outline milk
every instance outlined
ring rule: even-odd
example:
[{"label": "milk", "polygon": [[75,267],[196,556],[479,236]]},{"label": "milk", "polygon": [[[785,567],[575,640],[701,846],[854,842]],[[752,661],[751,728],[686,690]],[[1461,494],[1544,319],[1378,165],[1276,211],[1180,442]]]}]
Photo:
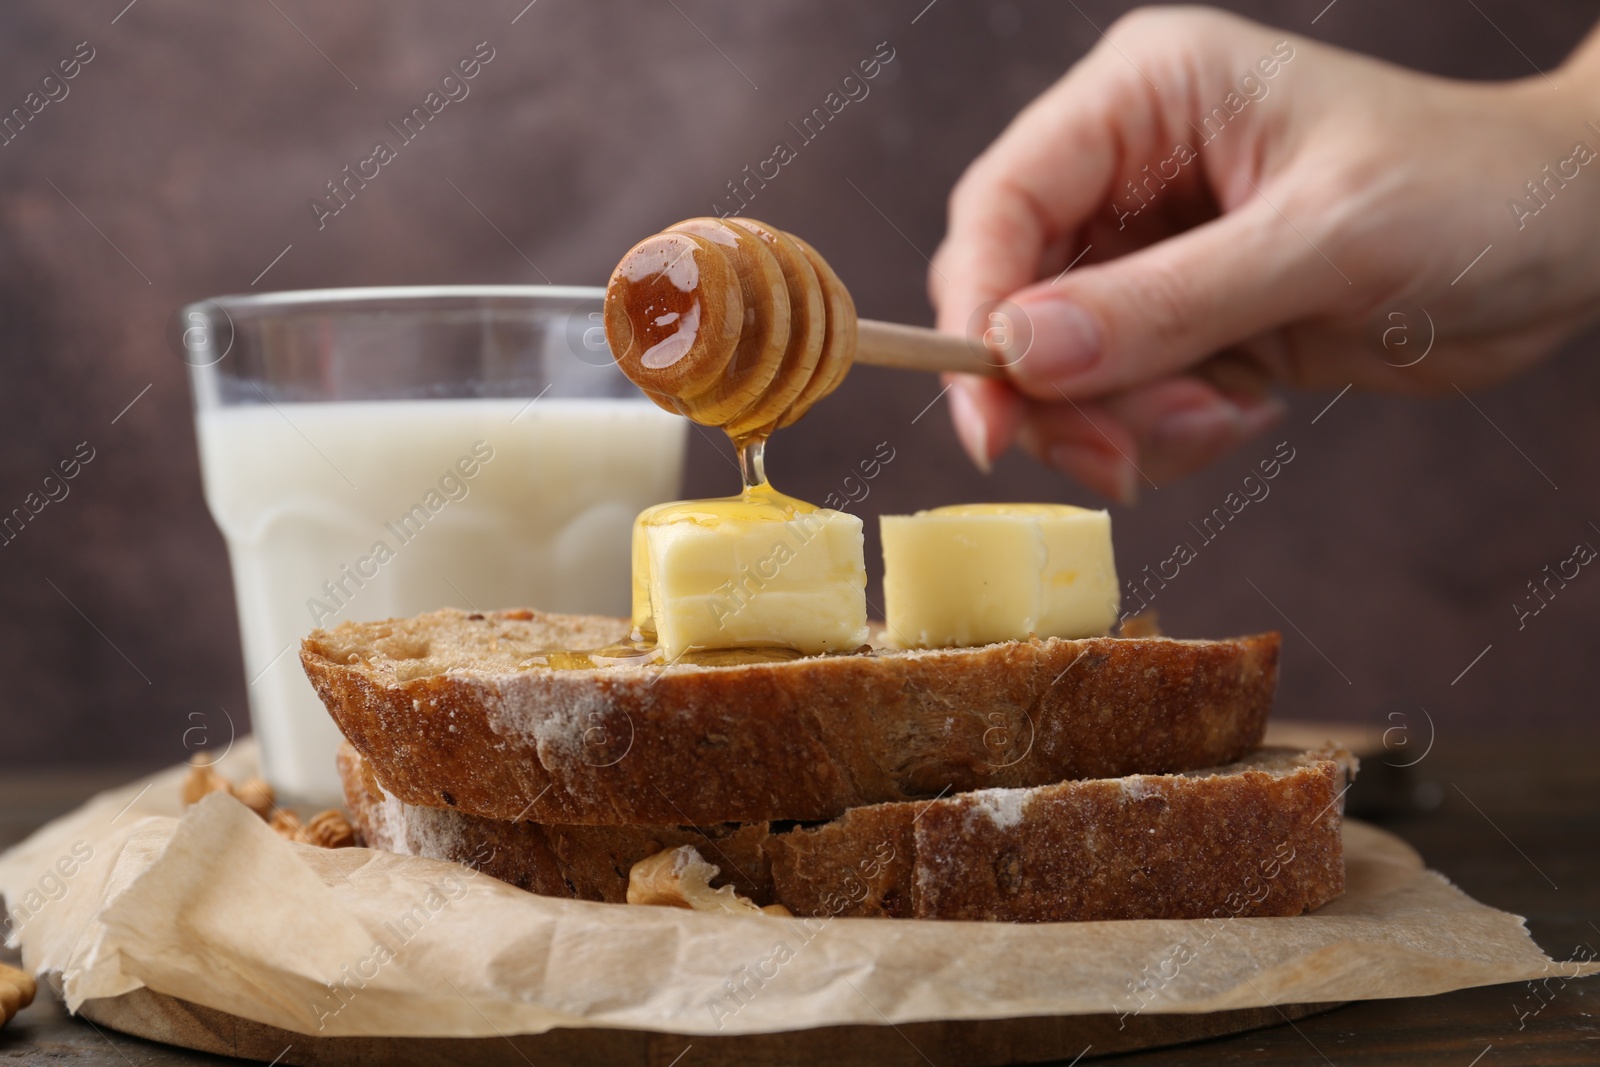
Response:
[{"label": "milk", "polygon": [[542,398],[536,401],[484,399],[256,404],[201,410],[197,417],[205,495],[230,550],[254,727],[271,782],[296,799],[334,804],[340,794],[334,760],[339,734],[297,661],[300,640],[315,627],[409,615],[449,605],[473,611],[507,607],[626,616],[630,609],[631,520],[646,506],[677,496],[687,423],[643,400]]}]

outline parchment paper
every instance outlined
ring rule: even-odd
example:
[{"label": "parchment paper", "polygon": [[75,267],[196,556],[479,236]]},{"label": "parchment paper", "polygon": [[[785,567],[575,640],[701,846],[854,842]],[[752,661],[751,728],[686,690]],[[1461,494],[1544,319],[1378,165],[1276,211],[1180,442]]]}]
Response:
[{"label": "parchment paper", "polygon": [[[1486,984],[1597,973],[1595,961],[1552,962],[1530,939],[1520,918],[1470,900],[1395,837],[1359,823],[1346,823],[1347,893],[1313,914],[1294,918],[1011,925],[898,920],[737,917],[542,898],[457,865],[360,849],[326,850],[285,842],[233,798],[216,793],[184,814],[178,803],[179,768],[98,797],[0,856],[0,886],[10,910],[8,930],[31,970],[59,973],[69,1007],[143,987],[266,1024],[308,1034],[479,1037],[570,1027],[613,1027],[693,1034],[777,1032],[814,1026],[1059,1014],[1189,1013],[1280,1004],[1412,996]],[[254,750],[240,743],[219,768],[236,781],[254,773]]]}]

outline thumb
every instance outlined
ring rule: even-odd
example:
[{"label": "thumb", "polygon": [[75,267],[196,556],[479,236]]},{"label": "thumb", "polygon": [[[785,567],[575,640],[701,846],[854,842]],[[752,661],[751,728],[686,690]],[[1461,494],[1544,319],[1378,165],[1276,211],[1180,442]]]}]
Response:
[{"label": "thumb", "polygon": [[1074,271],[1055,282],[1038,283],[1012,296],[1022,328],[1012,331],[1009,372],[1021,391],[1042,399],[1103,395],[1176,373],[1228,347],[1313,313],[1347,303],[1354,294],[1352,282],[1260,194],[1233,212],[1128,255]]}]

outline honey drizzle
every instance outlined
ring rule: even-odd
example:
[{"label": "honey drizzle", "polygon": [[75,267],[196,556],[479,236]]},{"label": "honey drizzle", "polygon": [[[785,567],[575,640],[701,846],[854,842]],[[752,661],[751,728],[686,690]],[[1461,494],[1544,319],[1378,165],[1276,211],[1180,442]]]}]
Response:
[{"label": "honey drizzle", "polygon": [[762,434],[742,439],[730,437],[736,449],[744,494],[747,498],[752,490],[762,487],[770,489],[764,467],[764,451],[767,439],[766,434]]},{"label": "honey drizzle", "polygon": [[[517,664],[518,669],[580,670],[616,667],[660,665],[665,662],[659,648],[652,642],[630,642],[591,649],[570,650],[562,649],[539,651]],[[685,652],[673,663],[700,666],[729,666],[788,661],[801,658],[804,654],[796,650],[779,646],[753,646],[749,647],[698,649]]]}]

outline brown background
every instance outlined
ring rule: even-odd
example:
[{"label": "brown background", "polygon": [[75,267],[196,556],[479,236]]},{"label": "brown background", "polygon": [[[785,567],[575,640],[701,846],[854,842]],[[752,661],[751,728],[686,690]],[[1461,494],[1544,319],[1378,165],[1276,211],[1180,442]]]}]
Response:
[{"label": "brown background", "polygon": [[[191,713],[246,707],[225,550],[201,500],[185,370],[163,340],[167,316],[183,301],[244,288],[289,243],[259,288],[436,283],[522,283],[551,281],[600,284],[625,246],[681,216],[706,213],[744,164],[753,164],[882,40],[897,58],[754,202],[749,213],[802,234],[827,253],[869,316],[926,323],[925,260],[942,235],[944,195],[965,164],[1124,10],[1116,5],[905,0],[882,4],[538,1],[513,24],[521,0],[478,3],[143,0],[61,4],[30,0],[0,10],[0,107],[9,112],[82,39],[96,57],[0,156],[0,511],[9,511],[85,439],[97,457],[0,555],[0,763],[164,763],[180,758]],[[1592,725],[1600,578],[1584,574],[1520,634],[1511,605],[1527,581],[1597,533],[1600,370],[1591,336],[1524,380],[1466,400],[1346,397],[1313,427],[1329,395],[1297,395],[1281,439],[1298,450],[1264,502],[1251,505],[1157,600],[1170,633],[1205,636],[1276,627],[1286,632],[1283,711],[1387,726],[1425,706],[1441,735]],[[820,500],[884,439],[898,454],[858,510],[867,515],[977,499],[1093,500],[1086,492],[1014,454],[984,479],[960,455],[942,403],[912,424],[939,389],[935,381],[867,368],[774,447],[771,460],[789,492]],[[1340,1],[1311,25],[1325,2],[1236,4],[1241,13],[1429,71],[1467,78],[1516,78],[1558,63],[1595,17],[1592,3]],[[428,92],[450,65],[487,39],[498,53],[480,77],[341,214],[318,233],[305,202]],[[1119,563],[1125,575],[1163,559],[1273,445],[1269,440],[1115,514]],[[734,476],[710,439],[693,435],[687,482],[690,493],[728,493]],[[517,247],[501,238],[448,183],[468,195]],[[1456,685],[1451,681],[1489,644],[1494,647]],[[1445,159],[1428,180],[1456,180]]]}]

